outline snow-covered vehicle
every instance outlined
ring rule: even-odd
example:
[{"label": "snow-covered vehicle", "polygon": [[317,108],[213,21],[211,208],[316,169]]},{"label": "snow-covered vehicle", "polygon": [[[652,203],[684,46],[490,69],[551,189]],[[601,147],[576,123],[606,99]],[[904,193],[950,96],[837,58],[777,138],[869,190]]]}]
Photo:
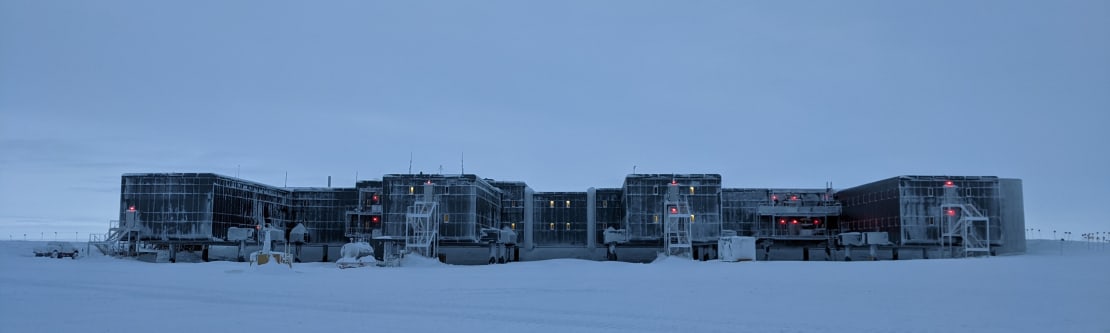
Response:
[{"label": "snow-covered vehicle", "polygon": [[362,267],[376,264],[375,263],[374,252],[372,247],[369,243],[363,242],[347,243],[340,249],[341,258],[337,260],[337,266],[342,269],[347,268]]},{"label": "snow-covered vehicle", "polygon": [[35,247],[33,251],[36,257],[47,257],[58,258],[69,257],[76,260],[79,251],[71,244],[67,242],[60,242],[52,241],[43,246]]}]

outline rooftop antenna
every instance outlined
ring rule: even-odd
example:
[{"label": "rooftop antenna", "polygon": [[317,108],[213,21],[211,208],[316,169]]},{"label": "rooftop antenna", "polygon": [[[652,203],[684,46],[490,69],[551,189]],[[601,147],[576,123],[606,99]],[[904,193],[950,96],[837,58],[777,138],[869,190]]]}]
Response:
[{"label": "rooftop antenna", "polygon": [[284,183],[283,187],[289,187],[287,186],[288,178],[288,171],[286,171],[285,174]]},{"label": "rooftop antenna", "polygon": [[410,151],[410,157],[408,170],[408,174],[411,174],[412,164],[413,157],[413,153]]},{"label": "rooftop antenna", "polygon": [[236,178],[239,178],[240,177],[240,173],[241,165],[237,164]]},{"label": "rooftop antenna", "polygon": [[460,155],[460,175],[465,174],[464,152],[461,152]]},{"label": "rooftop antenna", "polygon": [[632,174],[636,174],[636,171],[637,167],[635,164],[633,167],[633,170]]}]

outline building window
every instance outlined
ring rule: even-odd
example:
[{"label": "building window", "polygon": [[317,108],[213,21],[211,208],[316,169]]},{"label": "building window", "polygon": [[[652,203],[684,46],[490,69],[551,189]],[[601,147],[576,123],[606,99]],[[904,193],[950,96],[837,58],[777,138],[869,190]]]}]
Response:
[{"label": "building window", "polygon": [[658,223],[659,221],[659,217],[656,213],[656,215],[653,215],[653,223]]},{"label": "building window", "polygon": [[443,221],[444,223],[448,223],[449,221],[449,216],[448,214],[444,214],[443,217]]},{"label": "building window", "polygon": [[549,207],[552,208],[556,207],[555,206],[554,202],[552,199],[549,203]]},{"label": "building window", "polygon": [[571,228],[571,223],[568,222],[564,225],[566,226],[566,230],[570,230]]},{"label": "building window", "polygon": [[511,229],[514,230],[515,230],[515,223],[511,223],[510,226]]},{"label": "building window", "polygon": [[695,216],[696,215],[692,214],[690,216],[690,221],[692,224],[695,220]]},{"label": "building window", "polygon": [[414,194],[414,188],[415,187],[411,186],[409,188],[409,193],[410,195]]},{"label": "building window", "polygon": [[566,206],[566,208],[570,208],[571,202],[570,200],[566,200],[565,204]]},{"label": "building window", "polygon": [[551,230],[555,230],[555,223],[549,223],[549,229]]},{"label": "building window", "polygon": [[607,206],[608,200],[603,200],[602,203],[602,208],[607,208]]}]

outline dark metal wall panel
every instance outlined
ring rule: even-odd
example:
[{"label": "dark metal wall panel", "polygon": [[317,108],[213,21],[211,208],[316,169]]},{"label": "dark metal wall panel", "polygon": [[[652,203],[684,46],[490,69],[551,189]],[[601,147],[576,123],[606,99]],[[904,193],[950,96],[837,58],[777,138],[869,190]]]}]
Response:
[{"label": "dark metal wall panel", "polygon": [[1000,191],[999,195],[1000,201],[1000,222],[1003,232],[1002,243],[997,253],[1024,253],[1026,249],[1024,210],[1023,191],[1022,179],[999,179]]},{"label": "dark metal wall panel", "polygon": [[[974,206],[989,218],[991,243],[1000,244],[1002,235],[999,213],[1000,209],[1000,202],[997,177],[981,176],[903,176],[899,178],[900,215],[899,222],[902,234],[901,238],[904,244],[930,244],[939,242],[939,221],[943,221],[939,207],[943,200],[946,182],[951,181],[956,188],[958,196]],[[986,226],[977,226],[979,234],[986,235]]]},{"label": "dark metal wall panel", "polygon": [[261,215],[264,222],[276,226],[282,226],[290,222],[291,215],[289,191],[281,190],[265,185],[219,176],[215,180],[213,192],[212,220],[216,238],[225,239],[229,228],[253,228],[259,222],[255,220],[256,211]]},{"label": "dark metal wall panel", "polygon": [[256,213],[262,217],[265,223],[275,226],[283,226],[290,222],[292,213],[290,205],[289,191],[230,177],[217,176],[214,183],[213,218],[215,237],[225,239],[228,228],[233,227],[251,228],[257,224]]},{"label": "dark metal wall panel", "polygon": [[627,176],[622,187],[626,215],[624,224],[631,241],[656,241],[662,238],[663,210],[664,197],[669,186],[680,186],[682,195],[686,197],[696,218],[692,228],[691,239],[696,242],[711,242],[719,238],[721,226],[721,176],[714,174],[636,174]]},{"label": "dark metal wall panel", "polygon": [[838,232],[857,232],[884,231],[888,232],[892,242],[898,242],[901,238],[899,224],[900,211],[899,190],[899,178],[891,178],[842,190],[836,192],[836,199],[841,202],[843,209],[838,225],[834,226]]},{"label": "dark metal wall panel", "polygon": [[206,173],[131,174],[122,176],[121,203],[121,220],[127,209],[134,205],[139,214],[142,230],[139,237],[149,240],[180,240],[217,241],[226,239],[228,227],[254,228],[258,222],[255,216],[260,216],[265,223],[290,230],[298,223],[304,223],[312,233],[312,242],[329,243],[345,242],[343,231],[346,210],[353,208],[357,202],[357,191],[352,188],[322,188],[289,190],[235,178]]},{"label": "dark metal wall panel", "polygon": [[379,180],[361,180],[356,182],[355,188],[362,189],[381,189],[383,185],[383,181]]},{"label": "dark metal wall panel", "polygon": [[285,227],[287,234],[298,223],[304,223],[310,234],[312,243],[343,243],[347,241],[345,234],[345,226],[346,212],[356,207],[358,203],[358,193],[356,188],[295,188],[292,192],[291,208],[293,213],[291,217],[294,223],[287,223]]},{"label": "dark metal wall panel", "polygon": [[596,244],[604,244],[604,240],[603,233],[606,228],[621,229],[621,225],[625,215],[624,206],[622,198],[622,190],[618,188],[604,188],[595,190],[595,211],[596,227],[594,236]]},{"label": "dark metal wall panel", "polygon": [[158,239],[172,240],[193,239],[207,239],[219,235],[220,223],[213,224],[212,211],[214,174],[177,173],[175,174],[134,174],[124,175],[121,179],[121,195],[120,220],[125,219],[126,210],[134,207],[140,219],[140,238],[149,240]]},{"label": "dark metal wall panel", "polygon": [[585,246],[587,242],[587,192],[536,192],[533,196],[534,227],[533,242],[538,246]]},{"label": "dark metal wall panel", "polygon": [[758,213],[758,209],[759,205],[769,202],[769,190],[765,189],[747,189],[727,188],[722,190],[722,217],[723,229],[736,231],[739,236],[758,236],[760,217]]},{"label": "dark metal wall panel", "polygon": [[505,181],[496,181],[486,180],[493,186],[501,190],[500,211],[500,228],[508,227],[517,234],[517,239],[522,242],[525,238],[524,236],[525,222],[525,208],[526,204],[525,197],[528,187],[525,182]]},{"label": "dark metal wall panel", "polygon": [[[956,188],[959,196],[976,207],[989,218],[991,242],[996,245],[1002,244],[1003,230],[1000,217],[1002,202],[1000,195],[998,178],[990,176],[899,176],[839,191],[836,198],[844,204],[844,213],[840,225],[840,231],[886,231],[890,233],[890,239],[904,245],[923,244],[939,244],[941,216],[940,207],[943,199],[945,183],[951,181]],[[987,230],[979,230],[980,234],[985,234]]]},{"label": "dark metal wall panel", "polygon": [[430,181],[432,190],[438,203],[438,217],[442,219],[440,226],[440,239],[445,241],[478,242],[480,238],[480,229],[499,227],[501,214],[500,209],[501,191],[487,182],[473,175],[457,175],[406,174],[402,175],[386,175],[383,179],[383,234],[389,236],[403,236],[405,232],[406,209],[413,204],[418,196],[423,196],[425,189],[424,184]]}]

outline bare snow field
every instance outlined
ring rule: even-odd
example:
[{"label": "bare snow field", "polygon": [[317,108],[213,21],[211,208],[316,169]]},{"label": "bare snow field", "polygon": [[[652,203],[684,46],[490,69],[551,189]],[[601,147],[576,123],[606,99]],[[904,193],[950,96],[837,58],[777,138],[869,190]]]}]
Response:
[{"label": "bare snow field", "polygon": [[668,257],[651,264],[557,260],[485,266],[450,266],[427,261],[409,262],[407,267],[339,269],[332,263],[311,263],[283,266],[250,267],[245,263],[226,262],[158,264],[96,256],[68,259],[35,258],[31,250],[38,242],[0,241],[0,332],[435,332],[866,332],[1110,332],[1110,247],[1098,248],[1079,242],[1067,242],[1041,240],[1030,241],[1028,255],[964,259],[863,262],[692,262]]}]

